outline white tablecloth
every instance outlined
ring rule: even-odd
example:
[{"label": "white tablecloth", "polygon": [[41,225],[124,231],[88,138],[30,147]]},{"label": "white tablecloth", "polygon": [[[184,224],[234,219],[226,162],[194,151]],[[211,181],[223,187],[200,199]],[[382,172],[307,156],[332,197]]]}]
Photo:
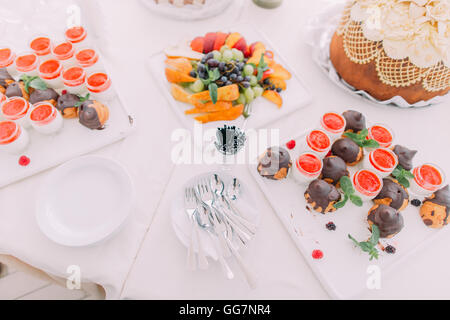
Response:
[{"label": "white tablecloth", "polygon": [[[262,223],[257,236],[243,254],[259,275],[259,288],[250,291],[240,275],[233,281],[224,280],[217,265],[204,272],[189,272],[185,266],[186,251],[176,238],[170,225],[168,213],[171,197],[185,180],[198,172],[208,170],[206,166],[180,166],[174,169],[170,156],[173,144],[170,140],[171,133],[180,125],[146,69],[146,58],[186,34],[197,30],[200,34],[232,24],[236,16],[232,8],[225,14],[212,19],[196,22],[177,22],[152,15],[138,1],[110,0],[98,0],[108,22],[105,30],[109,45],[107,57],[114,67],[113,81],[137,119],[137,131],[127,139],[97,152],[117,159],[130,171],[136,186],[138,197],[137,207],[129,224],[113,239],[93,247],[85,248],[67,248],[54,244],[39,231],[34,218],[34,197],[47,172],[0,190],[0,253],[12,254],[22,260],[53,275],[65,276],[68,265],[80,265],[83,280],[99,283],[107,289],[107,298],[219,298],[328,298],[273,212],[269,204],[250,177],[245,167],[237,168],[239,175],[252,189],[260,205]],[[280,128],[282,137],[288,137],[315,120],[325,110],[343,111],[350,106],[361,109],[369,118],[392,124],[405,145],[417,146],[450,173],[449,152],[444,146],[450,136],[448,124],[450,111],[446,105],[420,110],[403,110],[375,105],[351,96],[332,85],[312,62],[309,49],[304,41],[303,26],[307,18],[320,10],[323,5],[321,1],[285,0],[283,6],[276,10],[264,10],[255,7],[249,0],[249,4],[242,16],[243,21],[248,21],[268,35],[294,68],[307,82],[315,99],[313,104],[289,117],[275,122],[270,128]],[[397,272],[388,280],[382,283],[383,289],[369,294],[369,298],[449,298],[448,287],[450,282],[445,273],[450,258],[446,250],[447,236],[440,242],[410,260],[407,269]]]},{"label": "white tablecloth", "polygon": [[[175,236],[170,223],[169,212],[172,197],[183,182],[197,173],[209,170],[206,166],[180,166],[175,170],[125,286],[122,297],[134,299],[246,299],[315,299],[328,299],[327,295],[290,238],[267,201],[254,182],[245,166],[237,167],[236,174],[248,184],[257,200],[262,217],[261,226],[254,240],[242,255],[259,275],[259,287],[255,290],[249,289],[240,273],[234,281],[225,280],[217,263],[205,272],[193,272],[186,269],[186,250]],[[308,1],[286,0],[278,10],[266,10],[258,8],[251,4],[242,15],[243,20],[248,21],[264,32],[308,85],[314,97],[314,101],[310,106],[272,124],[269,128],[279,128],[282,138],[287,138],[316,122],[322,112],[329,110],[343,111],[351,107],[361,110],[372,121],[388,123],[393,127],[402,144],[420,149],[420,153],[429,154],[429,160],[440,164],[446,172],[450,172],[448,141],[450,137],[450,128],[448,124],[450,109],[448,104],[417,110],[403,110],[398,108],[376,105],[350,95],[333,85],[312,61],[310,49],[305,43],[304,25],[307,19],[323,8],[325,1]],[[446,241],[450,239],[449,233],[440,242],[420,252],[406,263],[407,268],[398,269],[386,277],[382,277],[381,290],[372,290],[360,298],[450,298],[448,290],[450,279],[444,276],[450,259]],[[208,21],[193,23],[190,27],[203,26],[203,31],[214,30]],[[151,33],[153,17],[149,16],[144,29]],[[183,25],[173,22],[173,28]]]}]

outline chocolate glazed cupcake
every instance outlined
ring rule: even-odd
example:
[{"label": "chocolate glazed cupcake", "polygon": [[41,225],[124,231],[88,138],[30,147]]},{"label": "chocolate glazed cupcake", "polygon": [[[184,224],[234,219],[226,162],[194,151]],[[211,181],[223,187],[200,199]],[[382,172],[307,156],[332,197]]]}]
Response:
[{"label": "chocolate glazed cupcake", "polygon": [[42,90],[36,89],[31,93],[29,102],[32,104],[38,103],[39,102],[46,101],[50,103],[55,106],[59,97],[59,95],[55,90],[51,88],[46,88],[48,89]]},{"label": "chocolate glazed cupcake", "polygon": [[357,111],[353,110],[348,110],[342,113],[343,116],[346,120],[346,126],[345,131],[348,132],[353,132],[357,133],[364,129],[366,129],[366,122],[365,118],[363,114]]},{"label": "chocolate glazed cupcake", "polygon": [[335,185],[339,188],[339,182],[342,176],[349,176],[349,171],[347,170],[347,166],[344,160],[339,157],[335,156],[330,156],[323,159],[323,168],[321,173],[320,178],[327,182]]},{"label": "chocolate glazed cupcake", "polygon": [[5,68],[0,68],[0,93],[4,93],[3,94],[6,92],[6,89],[9,84],[14,82],[14,80],[12,77]]},{"label": "chocolate glazed cupcake", "polygon": [[78,111],[79,118],[79,122],[83,125],[90,129],[97,130],[104,130],[106,121],[109,119],[109,111],[107,107],[101,103],[95,100],[88,100],[83,102],[79,108],[79,113]]},{"label": "chocolate glazed cupcake", "polygon": [[69,119],[70,118],[74,118],[78,117],[78,107],[75,106],[80,102],[80,100],[79,96],[74,94],[68,93],[65,94],[61,95],[57,100],[56,108],[60,111],[62,116],[65,118]]},{"label": "chocolate glazed cupcake", "polygon": [[280,180],[286,178],[287,175],[292,165],[291,158],[289,152],[285,149],[281,147],[269,147],[266,151],[259,159],[259,163],[257,169],[261,176],[273,180]]},{"label": "chocolate glazed cupcake", "polygon": [[379,194],[373,199],[374,203],[387,205],[399,211],[405,209],[409,202],[409,195],[407,190],[403,186],[399,184],[397,180],[388,178],[383,178],[383,187]]},{"label": "chocolate glazed cupcake", "polygon": [[420,214],[422,219],[426,226],[433,228],[441,228],[448,224],[449,213],[450,207],[450,193],[449,184],[443,188],[437,191],[424,201],[422,206],[420,209]]},{"label": "chocolate glazed cupcake", "polygon": [[417,152],[416,150],[411,150],[407,148],[400,145],[395,145],[392,150],[397,155],[398,159],[398,163],[406,170],[411,170],[413,166],[412,161]]},{"label": "chocolate glazed cupcake", "polygon": [[391,238],[401,231],[404,225],[404,221],[402,215],[398,211],[391,207],[383,204],[377,204],[371,208],[368,214],[368,223],[371,230],[374,223],[379,228],[380,234],[380,238]]},{"label": "chocolate glazed cupcake", "polygon": [[311,182],[308,187],[304,194],[306,200],[309,205],[316,211],[324,214],[330,212],[336,211],[334,204],[338,202],[341,198],[341,195],[335,186],[326,182],[326,181],[318,179]]},{"label": "chocolate glazed cupcake", "polygon": [[332,146],[331,150],[332,154],[339,157],[344,160],[347,165],[353,166],[360,162],[363,158],[363,148],[356,144],[352,139],[348,138],[342,138],[335,141]]},{"label": "chocolate glazed cupcake", "polygon": [[[29,99],[29,93],[26,92],[25,87],[23,81],[16,81],[18,82],[14,82],[10,83],[6,89],[5,94],[8,98],[13,97],[22,97],[26,100],[28,101]],[[30,87],[29,90],[31,93],[34,89]]]}]

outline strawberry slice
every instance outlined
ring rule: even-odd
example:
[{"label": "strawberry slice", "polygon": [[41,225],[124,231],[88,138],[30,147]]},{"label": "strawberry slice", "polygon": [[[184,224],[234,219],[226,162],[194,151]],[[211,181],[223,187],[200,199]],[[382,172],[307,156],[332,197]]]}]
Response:
[{"label": "strawberry slice", "polygon": [[233,47],[241,51],[245,54],[247,51],[247,44],[245,38],[242,37],[237,41]]},{"label": "strawberry slice", "polygon": [[228,34],[226,33],[218,32],[217,35],[214,45],[213,49],[219,51],[220,51],[221,47],[225,44],[226,39],[228,36]]},{"label": "strawberry slice", "polygon": [[203,53],[206,54],[212,51],[213,51],[215,42],[217,35],[217,33],[207,33],[204,38],[205,39],[204,42]]},{"label": "strawberry slice", "polygon": [[198,52],[203,53],[204,43],[204,37],[197,37],[192,40],[190,45],[192,50]]}]

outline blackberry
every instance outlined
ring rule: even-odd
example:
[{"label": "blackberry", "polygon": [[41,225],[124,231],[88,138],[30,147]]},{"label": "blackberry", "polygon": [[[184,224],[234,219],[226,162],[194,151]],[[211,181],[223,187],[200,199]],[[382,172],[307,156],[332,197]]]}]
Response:
[{"label": "blackberry", "polygon": [[332,222],[330,222],[326,224],[326,228],[331,231],[335,231],[336,229],[336,225]]},{"label": "blackberry", "polygon": [[412,201],[411,199],[411,204],[416,207],[419,207],[421,205],[421,201],[418,199],[413,199]]},{"label": "blackberry", "polygon": [[197,76],[197,73],[193,70],[191,71],[190,71],[189,75],[194,78],[198,77]]},{"label": "blackberry", "polygon": [[281,88],[276,88],[276,90],[279,94],[282,90]]},{"label": "blackberry", "polygon": [[396,250],[396,248],[391,245],[389,245],[385,247],[385,252],[389,254],[395,254]]}]

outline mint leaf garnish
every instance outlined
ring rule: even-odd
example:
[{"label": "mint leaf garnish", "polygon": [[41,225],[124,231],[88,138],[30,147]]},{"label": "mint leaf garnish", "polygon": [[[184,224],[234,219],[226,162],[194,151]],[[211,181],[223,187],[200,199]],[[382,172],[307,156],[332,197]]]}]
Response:
[{"label": "mint leaf garnish", "polygon": [[218,87],[216,83],[210,83],[208,86],[210,96],[213,103],[214,104],[216,104],[218,96],[218,91],[217,93]]},{"label": "mint leaf garnish", "polygon": [[344,193],[344,197],[341,201],[334,204],[334,207],[337,209],[344,207],[348,200],[350,199],[351,202],[360,207],[363,203],[361,198],[357,195],[353,193],[355,193],[351,180],[348,176],[342,176],[339,181],[340,182],[340,186],[342,190]]},{"label": "mint leaf garnish", "polygon": [[24,88],[27,93],[30,93],[29,90],[30,87],[35,89],[42,90],[46,90],[48,87],[44,81],[40,78],[37,76],[29,76],[25,74],[23,74],[20,78],[21,82],[22,80],[24,84]]},{"label": "mint leaf garnish", "polygon": [[367,139],[368,133],[368,129],[363,129],[358,133],[348,132],[344,133],[344,136],[349,138],[355,142],[358,146],[368,148],[378,148],[380,144],[376,141],[372,139]]},{"label": "mint leaf garnish", "polygon": [[90,99],[90,93],[87,93],[86,96],[84,96],[78,95],[79,99],[80,99],[80,101],[76,103],[74,107],[79,107],[83,104],[82,103]]},{"label": "mint leaf garnish", "polygon": [[351,239],[356,246],[360,248],[363,252],[367,252],[369,255],[369,260],[373,260],[373,258],[378,259],[379,255],[379,253],[376,247],[378,243],[379,239],[379,229],[376,225],[372,225],[372,233],[371,238],[367,241],[360,242],[355,239],[349,234],[348,235],[349,239]]},{"label": "mint leaf garnish", "polygon": [[401,165],[397,165],[397,167],[393,170],[392,175],[400,184],[406,188],[408,188],[410,187],[410,183],[408,179],[413,179],[414,177],[414,175],[409,171],[404,169]]}]

